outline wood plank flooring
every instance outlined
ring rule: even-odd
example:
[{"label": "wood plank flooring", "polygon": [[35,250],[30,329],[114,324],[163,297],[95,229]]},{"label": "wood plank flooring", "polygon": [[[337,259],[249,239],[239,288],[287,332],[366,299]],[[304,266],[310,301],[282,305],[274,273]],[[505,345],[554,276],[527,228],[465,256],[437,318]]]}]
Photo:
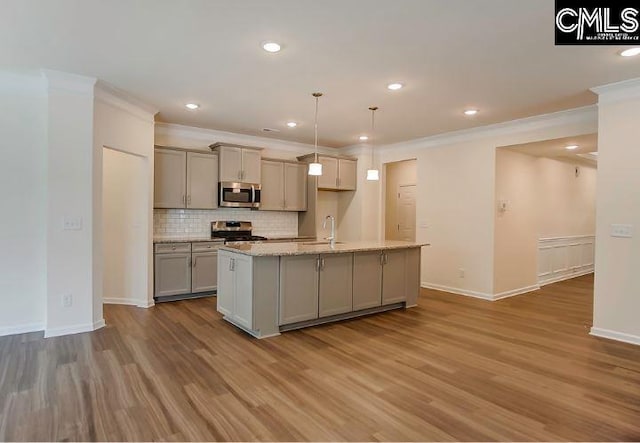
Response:
[{"label": "wood plank flooring", "polygon": [[215,309],[215,298],[161,304],[148,310],[124,306],[105,306],[106,328],[95,332],[44,340],[41,332],[0,338],[0,440],[301,440],[330,441],[408,440],[539,441],[590,440],[640,440],[640,347],[591,337],[593,277],[586,276],[548,286],[537,292],[492,303],[435,291],[423,290],[418,307],[288,333],[266,340],[255,340],[223,321]]}]

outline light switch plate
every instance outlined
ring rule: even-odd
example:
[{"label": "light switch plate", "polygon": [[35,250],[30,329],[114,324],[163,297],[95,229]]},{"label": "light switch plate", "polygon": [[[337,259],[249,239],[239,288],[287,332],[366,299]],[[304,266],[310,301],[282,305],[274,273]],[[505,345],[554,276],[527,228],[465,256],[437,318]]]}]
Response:
[{"label": "light switch plate", "polygon": [[630,238],[633,236],[633,225],[629,224],[612,224],[610,233],[611,237]]},{"label": "light switch plate", "polygon": [[63,229],[66,230],[82,230],[82,217],[78,216],[65,216],[63,219]]}]

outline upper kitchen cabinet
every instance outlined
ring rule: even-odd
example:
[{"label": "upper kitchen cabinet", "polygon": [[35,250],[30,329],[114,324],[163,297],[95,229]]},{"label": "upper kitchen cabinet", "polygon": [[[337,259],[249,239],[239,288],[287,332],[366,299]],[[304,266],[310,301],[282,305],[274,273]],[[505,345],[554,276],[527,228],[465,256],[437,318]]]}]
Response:
[{"label": "upper kitchen cabinet", "polygon": [[195,152],[169,148],[156,148],[154,164],[154,208],[178,208],[201,209],[217,209],[218,155],[205,152]]},{"label": "upper kitchen cabinet", "polygon": [[305,211],[307,207],[306,193],[307,181],[306,164],[276,160],[266,159],[261,161],[262,165],[261,177],[262,181],[261,188],[261,197],[260,210],[297,211]]},{"label": "upper kitchen cabinet", "polygon": [[261,184],[261,159],[260,148],[247,147],[238,145],[222,143],[216,143],[209,146],[211,149],[219,153],[219,180],[222,182],[239,182],[257,184]]},{"label": "upper kitchen cabinet", "polygon": [[[318,155],[318,160],[322,165],[322,175],[317,177],[317,188],[321,190],[346,191],[354,191],[357,187],[357,160],[352,158],[322,155]],[[314,154],[309,154],[298,158],[298,159],[307,163],[313,162]]]}]

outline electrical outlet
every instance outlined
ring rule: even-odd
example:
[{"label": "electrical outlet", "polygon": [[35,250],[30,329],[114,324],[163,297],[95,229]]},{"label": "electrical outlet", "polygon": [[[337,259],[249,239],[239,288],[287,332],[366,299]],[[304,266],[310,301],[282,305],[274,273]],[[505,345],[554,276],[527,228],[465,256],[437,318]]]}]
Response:
[{"label": "electrical outlet", "polygon": [[65,294],[64,296],[63,294],[62,301],[63,307],[67,308],[71,307],[73,302],[72,295],[73,294]]},{"label": "electrical outlet", "polygon": [[612,237],[631,238],[633,233],[633,226],[629,224],[612,224],[610,234]]},{"label": "electrical outlet", "polygon": [[82,230],[82,217],[78,216],[65,216],[63,219],[63,229],[66,230]]},{"label": "electrical outlet", "polygon": [[458,272],[459,276],[459,278],[464,278],[465,276],[465,269],[463,268],[459,268]]}]

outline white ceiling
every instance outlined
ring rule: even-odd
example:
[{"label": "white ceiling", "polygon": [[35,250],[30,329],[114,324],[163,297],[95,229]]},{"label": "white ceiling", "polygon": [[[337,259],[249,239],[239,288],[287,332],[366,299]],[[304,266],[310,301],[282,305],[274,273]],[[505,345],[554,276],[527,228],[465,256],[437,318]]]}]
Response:
[{"label": "white ceiling", "polygon": [[[2,0],[0,19],[0,56],[5,69],[47,68],[99,77],[160,109],[159,121],[258,135],[263,127],[281,129],[270,137],[313,143],[313,91],[322,91],[319,122],[320,145],[340,147],[357,143],[357,136],[369,131],[371,104],[381,107],[376,116],[377,143],[389,143],[592,104],[596,98],[587,88],[640,76],[640,58],[623,58],[616,55],[620,47],[556,47],[553,42],[554,0],[59,0]],[[279,54],[266,54],[259,45],[264,40],[280,41],[284,48]],[[394,93],[385,88],[390,81],[402,81],[407,87]],[[461,115],[464,107],[479,107],[480,114],[472,118]],[[203,105],[199,111],[187,111],[183,105],[192,101]],[[287,120],[299,121],[299,127],[291,130],[284,125]]]},{"label": "white ceiling", "polygon": [[[591,164],[597,163],[597,154],[592,156],[588,155],[593,152],[597,152],[597,134],[589,134],[579,136],[562,138],[509,146],[501,147],[537,157],[544,157],[570,161],[587,162]],[[567,150],[565,146],[576,145],[579,147],[574,150]]]}]

